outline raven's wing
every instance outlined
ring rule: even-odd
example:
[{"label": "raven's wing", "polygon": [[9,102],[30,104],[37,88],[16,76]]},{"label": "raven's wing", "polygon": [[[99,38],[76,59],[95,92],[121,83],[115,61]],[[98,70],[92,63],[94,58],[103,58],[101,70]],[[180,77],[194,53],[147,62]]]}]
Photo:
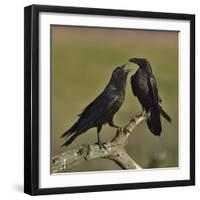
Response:
[{"label": "raven's wing", "polygon": [[75,124],[62,135],[62,137],[67,136],[74,135],[79,135],[84,132],[88,130],[90,128],[98,126],[99,124],[103,124],[112,120],[113,116],[121,106],[123,102],[124,95],[121,96],[120,94],[111,92],[109,91],[104,91],[93,101],[79,114],[79,118]]},{"label": "raven's wing", "polygon": [[151,106],[150,111],[150,116],[147,120],[147,124],[149,129],[150,129],[152,133],[156,135],[160,135],[162,131],[162,128],[160,118],[160,114],[159,99],[157,86],[155,77],[152,75],[151,74],[148,78],[149,93],[150,97]]},{"label": "raven's wing", "polygon": [[159,95],[158,93],[157,84],[155,77],[154,78],[153,74],[152,74],[148,76],[148,84],[151,97],[153,99],[153,103],[154,101],[157,105],[157,102],[161,103],[162,101],[162,100]]},{"label": "raven's wing", "polygon": [[66,136],[71,137],[62,145],[65,146],[70,145],[72,141],[78,136],[89,129],[90,128],[95,127],[109,121],[110,120],[112,120],[113,116],[117,110],[121,107],[121,105],[123,102],[123,96],[121,97],[117,95],[112,95],[108,93],[104,92],[102,94],[98,96],[95,100],[88,105],[79,116],[80,116],[77,122],[69,129],[62,135],[62,137]]},{"label": "raven's wing", "polygon": [[132,76],[131,77],[131,85],[132,91],[135,97],[136,95],[137,97],[137,90],[136,86],[137,86],[136,74]]},{"label": "raven's wing", "polygon": [[79,115],[80,116],[79,120],[83,120],[85,124],[85,122],[91,123],[91,122],[95,123],[98,121],[103,121],[102,117],[103,118],[105,117],[107,118],[109,114],[112,115],[112,113],[118,110],[120,106],[119,97],[118,95],[109,94],[109,93],[104,92],[100,95],[83,110]]},{"label": "raven's wing", "polygon": [[160,109],[159,110],[159,111],[162,116],[169,122],[171,122],[171,118],[163,109],[159,104],[160,102],[161,104],[161,99],[158,94],[157,83],[156,85],[156,80],[152,75],[149,79],[149,84],[151,97],[153,101],[155,107]]},{"label": "raven's wing", "polygon": [[152,75],[151,74],[148,78],[148,84],[151,98],[152,102],[154,105],[155,106],[157,107],[160,100],[159,95],[158,97],[158,92],[156,80],[154,76]]}]

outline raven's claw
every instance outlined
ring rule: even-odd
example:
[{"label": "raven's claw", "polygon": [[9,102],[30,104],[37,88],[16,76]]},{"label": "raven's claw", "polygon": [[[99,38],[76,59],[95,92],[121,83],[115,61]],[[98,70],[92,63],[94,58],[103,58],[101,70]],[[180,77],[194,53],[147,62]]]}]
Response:
[{"label": "raven's claw", "polygon": [[118,128],[119,132],[130,133],[129,129],[121,127]]}]

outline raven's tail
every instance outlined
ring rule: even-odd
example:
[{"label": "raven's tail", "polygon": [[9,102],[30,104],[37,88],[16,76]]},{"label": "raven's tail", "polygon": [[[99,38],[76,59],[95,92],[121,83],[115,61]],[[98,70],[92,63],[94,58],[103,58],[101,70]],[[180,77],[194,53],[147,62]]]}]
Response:
[{"label": "raven's tail", "polygon": [[160,115],[160,110],[157,108],[151,108],[150,113],[150,115],[148,119],[147,120],[147,124],[149,129],[154,135],[159,136],[161,135],[162,128],[161,124]]},{"label": "raven's tail", "polygon": [[75,138],[78,137],[79,134],[77,134],[77,129],[78,123],[75,123],[72,127],[62,134],[61,138],[62,136],[62,138],[66,136],[69,137],[71,137],[60,147],[66,146],[72,143]]},{"label": "raven's tail", "polygon": [[61,135],[62,138],[66,136],[69,136],[73,134],[76,130],[76,124],[73,125],[73,126]]},{"label": "raven's tail", "polygon": [[86,131],[90,128],[89,123],[87,123],[84,125],[78,121],[73,125],[73,126],[64,133],[63,133],[61,137],[69,137],[69,139],[67,139],[67,141],[61,146],[64,147],[62,146],[67,146],[73,142],[77,137]]},{"label": "raven's tail", "polygon": [[79,135],[80,134],[75,134],[71,136],[61,147],[67,146],[71,144]]},{"label": "raven's tail", "polygon": [[171,122],[172,121],[170,116],[165,112],[161,106],[160,107],[160,112],[163,117],[169,122]]}]

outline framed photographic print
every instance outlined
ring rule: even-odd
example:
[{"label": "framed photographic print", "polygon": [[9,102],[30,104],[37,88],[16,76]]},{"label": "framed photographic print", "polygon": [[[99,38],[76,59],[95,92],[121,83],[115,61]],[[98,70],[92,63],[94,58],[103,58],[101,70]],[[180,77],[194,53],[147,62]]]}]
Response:
[{"label": "framed photographic print", "polygon": [[33,195],[101,191],[178,186],[195,185],[195,16],[190,14],[182,14],[103,9],[36,5],[32,5],[25,8],[25,90],[24,173],[24,192]]}]

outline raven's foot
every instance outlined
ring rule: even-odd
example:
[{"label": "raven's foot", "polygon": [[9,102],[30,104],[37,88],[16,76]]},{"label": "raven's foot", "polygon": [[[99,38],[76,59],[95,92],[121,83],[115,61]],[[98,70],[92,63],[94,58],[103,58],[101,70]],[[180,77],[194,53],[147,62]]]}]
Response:
[{"label": "raven's foot", "polygon": [[106,143],[103,143],[99,142],[101,143],[98,142],[94,144],[98,145],[101,150],[103,149],[107,150]]},{"label": "raven's foot", "polygon": [[102,150],[103,149],[107,150],[107,148],[105,144],[107,143],[101,143],[99,144],[98,144],[100,149]]},{"label": "raven's foot", "polygon": [[118,129],[119,132],[130,133],[130,130],[126,128],[120,127]]}]

